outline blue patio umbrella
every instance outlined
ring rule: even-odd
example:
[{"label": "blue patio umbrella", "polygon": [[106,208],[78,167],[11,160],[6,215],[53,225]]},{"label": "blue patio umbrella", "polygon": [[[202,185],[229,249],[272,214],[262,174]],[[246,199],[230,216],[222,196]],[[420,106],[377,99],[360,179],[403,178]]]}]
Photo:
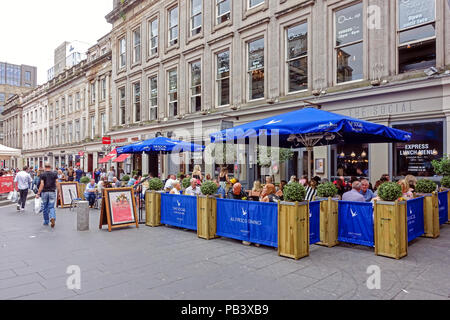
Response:
[{"label": "blue patio umbrella", "polygon": [[176,152],[180,153],[189,151],[190,152],[202,152],[206,147],[192,143],[182,141],[178,141],[163,137],[158,137],[153,139],[152,139],[121,147],[117,148],[117,152],[119,155],[124,154],[130,154],[153,153],[165,153]]},{"label": "blue patio umbrella", "polygon": [[[224,142],[243,143],[247,144],[252,140],[265,136],[278,136],[278,146],[285,148],[293,148],[306,147],[308,151],[309,164],[313,147],[318,146],[347,143],[380,143],[403,142],[409,141],[412,137],[411,133],[370,122],[314,108],[305,108],[296,111],[260,120],[211,134],[211,142],[216,143]],[[311,178],[311,169],[309,166],[308,171],[309,180]],[[271,139],[267,139],[268,145],[271,145]]]}]

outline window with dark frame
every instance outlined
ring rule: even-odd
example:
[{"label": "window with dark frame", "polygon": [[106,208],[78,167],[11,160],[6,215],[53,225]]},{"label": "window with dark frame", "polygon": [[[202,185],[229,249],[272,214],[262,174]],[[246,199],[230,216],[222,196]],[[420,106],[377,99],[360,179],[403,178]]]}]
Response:
[{"label": "window with dark frame", "polygon": [[287,35],[287,61],[288,91],[289,93],[304,90],[308,88],[308,25],[306,22],[301,24],[289,27],[286,31]]},{"label": "window with dark frame", "polygon": [[141,89],[140,82],[138,82],[133,84],[133,95],[134,103],[133,101],[134,107],[134,122],[140,122],[141,120]]},{"label": "window with dark frame", "polygon": [[264,98],[264,83],[265,79],[264,56],[264,37],[247,43],[248,53],[248,84],[249,100],[254,100]]}]

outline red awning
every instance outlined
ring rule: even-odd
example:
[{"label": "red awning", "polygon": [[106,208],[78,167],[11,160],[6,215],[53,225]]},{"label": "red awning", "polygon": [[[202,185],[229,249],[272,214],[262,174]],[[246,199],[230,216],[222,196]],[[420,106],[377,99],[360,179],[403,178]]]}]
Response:
[{"label": "red awning", "polygon": [[113,158],[117,156],[117,152],[115,148],[113,151],[109,153],[109,154],[99,161],[100,164],[105,164],[112,160]]},{"label": "red awning", "polygon": [[128,159],[128,158],[132,156],[129,154],[123,154],[119,156],[112,162],[119,163],[121,163]]}]

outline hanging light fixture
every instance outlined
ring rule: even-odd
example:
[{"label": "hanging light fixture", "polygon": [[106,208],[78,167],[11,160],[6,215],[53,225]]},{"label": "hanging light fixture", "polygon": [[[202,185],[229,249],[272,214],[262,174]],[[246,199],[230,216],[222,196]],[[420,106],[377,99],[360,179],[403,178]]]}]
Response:
[{"label": "hanging light fixture", "polygon": [[344,158],[345,157],[345,153],[343,151],[340,155],[340,157]]},{"label": "hanging light fixture", "polygon": [[433,155],[436,156],[439,154],[437,150],[435,148],[433,151]]},{"label": "hanging light fixture", "polygon": [[362,158],[364,158],[368,155],[367,154],[364,150],[361,155]]},{"label": "hanging light fixture", "polygon": [[352,152],[351,155],[352,158],[355,158],[356,157],[356,153],[354,152]]}]

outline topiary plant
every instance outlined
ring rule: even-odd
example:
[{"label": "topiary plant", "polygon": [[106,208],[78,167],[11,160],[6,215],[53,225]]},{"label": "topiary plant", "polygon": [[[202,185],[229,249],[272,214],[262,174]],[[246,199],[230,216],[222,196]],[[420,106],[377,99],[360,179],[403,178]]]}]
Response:
[{"label": "topiary plant", "polygon": [[300,184],[295,182],[287,185],[284,187],[283,194],[284,200],[288,202],[301,202],[305,200],[306,194],[306,190],[303,185]]},{"label": "topiary plant", "polygon": [[445,176],[441,181],[441,186],[445,188],[450,188],[450,176]]},{"label": "topiary plant", "polygon": [[217,184],[211,181],[205,181],[207,182],[203,183],[200,189],[201,189],[202,194],[208,196],[216,194],[218,190]]},{"label": "topiary plant", "polygon": [[436,191],[437,185],[434,181],[427,179],[422,179],[424,180],[419,180],[416,185],[415,191],[418,193],[426,193],[424,194],[432,193]]},{"label": "topiary plant", "polygon": [[317,191],[318,197],[325,198],[333,197],[337,195],[338,194],[338,190],[336,186],[332,183],[330,182],[319,185],[317,188]]},{"label": "topiary plant", "polygon": [[450,159],[446,154],[442,159],[438,160],[433,160],[432,162],[435,172],[437,175],[450,176]]},{"label": "topiary plant", "polygon": [[150,180],[148,184],[149,186],[149,188],[147,189],[154,191],[161,191],[163,189],[164,185],[160,178],[154,178]]},{"label": "topiary plant", "polygon": [[386,182],[388,183],[384,183],[379,187],[378,192],[378,196],[384,201],[395,201],[401,197],[402,197],[403,193],[402,192],[402,187],[398,184],[394,182]]},{"label": "topiary plant", "polygon": [[183,179],[182,183],[182,187],[185,189],[189,188],[190,184],[191,184],[190,180],[191,180],[190,178],[186,178],[184,179]]},{"label": "topiary plant", "polygon": [[121,181],[125,182],[129,182],[130,180],[130,176],[126,175],[124,175],[121,180]]},{"label": "topiary plant", "polygon": [[80,179],[80,183],[85,184],[91,183],[90,182],[90,178],[86,176],[85,176]]}]

